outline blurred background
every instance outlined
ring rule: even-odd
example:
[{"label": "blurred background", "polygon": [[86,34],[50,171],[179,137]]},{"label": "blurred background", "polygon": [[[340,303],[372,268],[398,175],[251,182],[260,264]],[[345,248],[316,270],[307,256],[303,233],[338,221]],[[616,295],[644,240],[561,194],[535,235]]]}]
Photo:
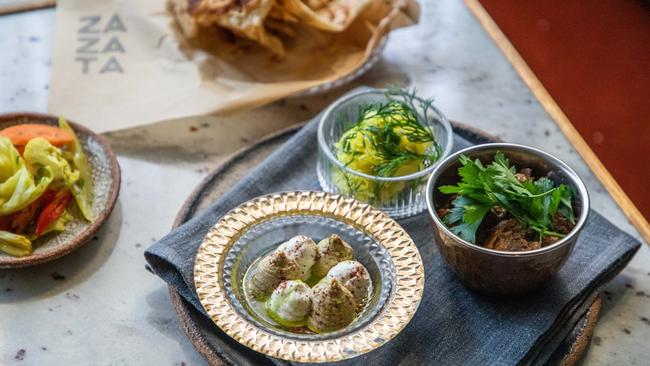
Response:
[{"label": "blurred background", "polygon": [[479,0],[482,5],[501,29],[583,137],[646,218],[650,219],[649,169],[650,161],[650,2],[642,0],[556,1],[534,0]]}]

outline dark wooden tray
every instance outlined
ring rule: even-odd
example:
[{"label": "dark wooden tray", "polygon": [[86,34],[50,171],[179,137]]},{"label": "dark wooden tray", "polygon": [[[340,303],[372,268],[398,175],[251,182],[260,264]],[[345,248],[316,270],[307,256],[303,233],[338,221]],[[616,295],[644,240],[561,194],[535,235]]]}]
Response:
[{"label": "dark wooden tray", "polygon": [[[200,183],[186,200],[177,215],[174,224],[174,228],[185,222],[207,207],[236,183],[297,131],[303,124],[299,124],[274,133],[236,152],[219,166],[209,173],[205,179]],[[191,304],[182,298],[174,288],[170,286],[169,290],[171,301],[183,330],[199,353],[205,358],[210,365],[230,365],[236,362],[225,357],[208,341],[212,338],[216,340],[213,329],[216,327],[211,321],[195,310]],[[594,302],[585,315],[578,323],[573,331],[561,344],[551,357],[551,364],[571,366],[578,362],[589,344],[597,321],[601,305],[601,299],[598,295]],[[463,124],[453,122],[454,132],[475,143],[485,143],[499,141],[499,139],[484,132]]]}]

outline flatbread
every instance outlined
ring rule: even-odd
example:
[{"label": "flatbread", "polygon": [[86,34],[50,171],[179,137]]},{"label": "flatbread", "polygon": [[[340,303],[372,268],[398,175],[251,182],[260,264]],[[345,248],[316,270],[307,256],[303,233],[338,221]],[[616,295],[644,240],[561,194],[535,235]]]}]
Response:
[{"label": "flatbread", "polygon": [[289,23],[296,23],[300,20],[298,18],[289,12],[285,9],[278,6],[275,2],[269,13],[269,18],[282,21]]},{"label": "flatbread", "polygon": [[197,36],[199,32],[199,26],[194,18],[190,14],[190,9],[192,1],[184,0],[169,0],[167,4],[168,4],[168,9],[174,16],[182,32],[189,38],[193,38]]},{"label": "flatbread", "polygon": [[[363,10],[371,4],[374,0],[334,0],[330,1],[318,0],[311,0],[304,4],[301,0],[276,0],[279,6],[286,9],[307,24],[313,27],[324,31],[335,32],[341,32],[348,28],[349,26]],[[314,8],[310,7],[309,5],[316,7]]]},{"label": "flatbread", "polygon": [[267,19],[265,23],[266,28],[270,31],[276,34],[284,36],[288,38],[296,38],[296,31],[291,25],[281,21],[273,19]]},{"label": "flatbread", "polygon": [[254,41],[270,50],[276,55],[282,57],[286,54],[282,41],[277,37],[268,33],[264,24],[275,1],[276,0],[170,0],[176,17],[184,33],[190,36],[196,35],[202,27],[211,27],[216,26],[227,29],[244,38]]}]

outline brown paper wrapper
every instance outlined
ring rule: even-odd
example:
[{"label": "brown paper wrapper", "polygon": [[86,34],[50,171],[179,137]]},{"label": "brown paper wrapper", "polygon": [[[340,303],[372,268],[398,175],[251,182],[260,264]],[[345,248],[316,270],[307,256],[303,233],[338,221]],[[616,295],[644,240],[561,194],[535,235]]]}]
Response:
[{"label": "brown paper wrapper", "polygon": [[165,0],[128,1],[124,0],[59,0],[57,4],[56,27],[48,109],[50,113],[64,116],[100,132],[127,128],[159,121],[199,115],[235,111],[259,106],[346,76],[361,66],[390,30],[416,23],[420,9],[414,0],[374,0],[343,33],[327,33],[300,25],[293,39],[285,39],[286,57],[280,60],[259,45],[238,38],[216,29],[191,39],[184,37],[173,17],[167,10]]}]

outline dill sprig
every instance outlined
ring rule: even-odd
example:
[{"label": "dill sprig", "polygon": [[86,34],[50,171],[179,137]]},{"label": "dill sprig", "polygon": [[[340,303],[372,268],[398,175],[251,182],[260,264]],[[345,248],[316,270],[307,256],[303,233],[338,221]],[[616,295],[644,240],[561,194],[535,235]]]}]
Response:
[{"label": "dill sprig", "polygon": [[[357,138],[357,134],[361,134],[364,149],[368,144],[382,161],[374,167],[373,175],[381,177],[391,177],[405,164],[416,161],[426,167],[437,161],[442,154],[442,150],[436,140],[432,129],[426,127],[420,122],[429,118],[429,114],[433,108],[433,99],[424,100],[417,97],[415,89],[410,91],[403,89],[390,89],[385,95],[388,101],[383,103],[367,103],[359,106],[359,117],[356,123],[357,131],[347,133],[339,145],[342,151],[350,156],[350,160],[342,163],[348,165],[354,161],[354,157],[360,153],[352,149],[351,141]],[[402,138],[414,143],[432,143],[432,147],[424,154],[404,148],[401,144]],[[383,122],[381,126],[367,122],[372,119],[379,119]]]}]

